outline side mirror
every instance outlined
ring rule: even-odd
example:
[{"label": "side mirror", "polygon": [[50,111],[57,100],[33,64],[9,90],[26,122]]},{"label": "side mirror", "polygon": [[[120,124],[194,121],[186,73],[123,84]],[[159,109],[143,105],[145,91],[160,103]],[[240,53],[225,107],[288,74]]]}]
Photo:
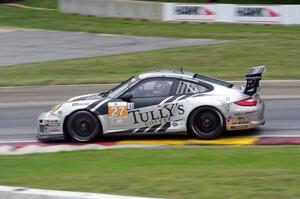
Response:
[{"label": "side mirror", "polygon": [[119,98],[125,101],[129,102],[132,97],[132,94],[130,93],[126,93],[124,94]]}]

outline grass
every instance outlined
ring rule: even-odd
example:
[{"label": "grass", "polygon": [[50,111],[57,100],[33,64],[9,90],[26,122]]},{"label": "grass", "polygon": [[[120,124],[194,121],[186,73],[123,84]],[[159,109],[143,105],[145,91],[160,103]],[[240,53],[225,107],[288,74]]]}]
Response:
[{"label": "grass", "polygon": [[143,196],[174,198],[263,198],[267,199],[296,198],[300,197],[299,185],[300,181],[300,147],[224,148],[203,147],[205,148],[149,149],[121,149],[102,151],[65,152],[49,154],[40,154],[20,156],[0,156],[0,184],[38,188],[95,192]]},{"label": "grass", "polygon": [[[232,40],[232,42],[225,44],[203,46],[185,47],[111,56],[55,61],[21,65],[10,67],[0,68],[0,86],[23,85],[75,84],[88,83],[107,83],[120,82],[131,76],[141,72],[160,69],[178,69],[182,67],[187,70],[226,79],[242,79],[249,66],[265,64],[269,67],[265,79],[300,79],[300,59],[299,55],[300,41],[299,37],[300,31],[300,26],[254,25],[228,24],[200,24],[178,23],[166,23],[119,19],[101,18],[60,13],[56,11],[43,11],[31,10],[0,5],[0,26],[11,26],[57,30],[93,32],[134,35],[167,37],[190,38],[206,38]],[[45,1],[39,1],[40,5]]]}]

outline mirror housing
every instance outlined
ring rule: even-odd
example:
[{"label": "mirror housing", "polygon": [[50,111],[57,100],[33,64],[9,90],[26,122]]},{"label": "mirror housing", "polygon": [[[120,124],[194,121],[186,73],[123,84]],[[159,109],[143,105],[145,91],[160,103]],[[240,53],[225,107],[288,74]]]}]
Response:
[{"label": "mirror housing", "polygon": [[126,93],[124,94],[119,98],[127,102],[129,102],[132,97],[132,94],[130,93]]}]

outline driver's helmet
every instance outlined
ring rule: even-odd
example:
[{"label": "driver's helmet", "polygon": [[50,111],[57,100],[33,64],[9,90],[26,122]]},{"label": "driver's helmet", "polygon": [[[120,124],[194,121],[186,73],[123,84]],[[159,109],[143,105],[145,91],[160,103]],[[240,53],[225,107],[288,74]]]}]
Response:
[{"label": "driver's helmet", "polygon": [[155,83],[153,90],[153,94],[158,95],[164,95],[168,94],[170,86],[172,86],[168,83],[170,82],[164,81],[159,81]]}]

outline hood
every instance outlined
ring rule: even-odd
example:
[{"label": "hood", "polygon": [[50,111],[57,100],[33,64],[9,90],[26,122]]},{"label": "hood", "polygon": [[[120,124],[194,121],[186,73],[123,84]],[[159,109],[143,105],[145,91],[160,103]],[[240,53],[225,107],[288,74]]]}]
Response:
[{"label": "hood", "polygon": [[99,93],[92,93],[94,94],[90,94],[78,96],[72,98],[67,101],[70,102],[83,101],[88,100],[94,100],[103,99],[102,95],[101,97]]}]

